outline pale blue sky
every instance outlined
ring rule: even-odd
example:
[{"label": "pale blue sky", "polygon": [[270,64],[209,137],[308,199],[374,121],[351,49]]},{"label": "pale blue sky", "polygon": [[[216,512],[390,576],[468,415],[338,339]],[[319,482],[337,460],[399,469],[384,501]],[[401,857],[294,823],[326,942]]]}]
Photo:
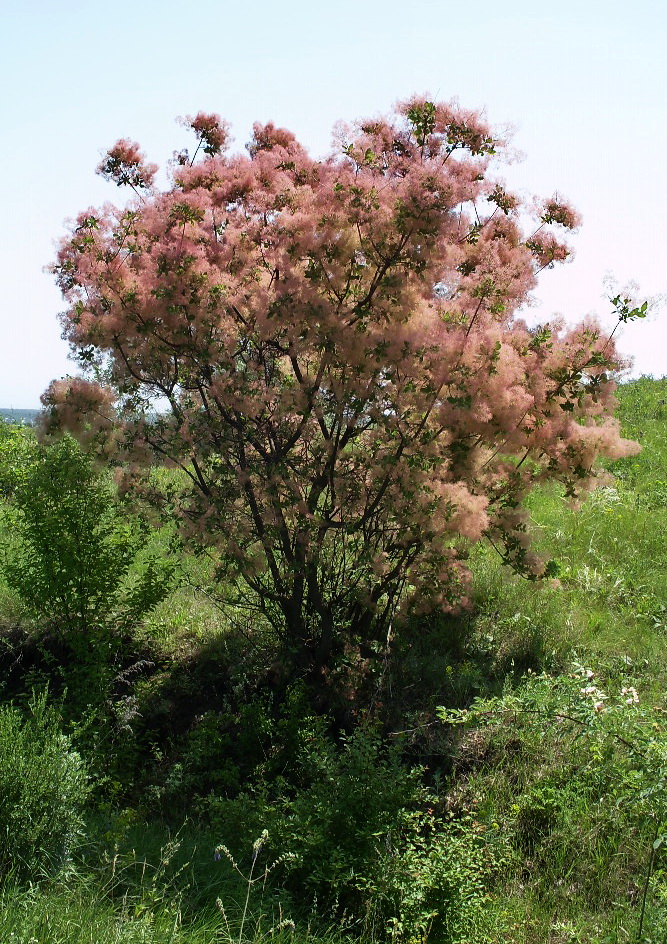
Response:
[{"label": "pale blue sky", "polygon": [[[606,317],[603,278],[610,271],[620,283],[636,280],[645,296],[667,293],[666,239],[667,195],[664,168],[667,163],[667,8],[662,0],[579,0],[537,6],[533,0],[464,3],[394,0],[249,2],[161,0],[0,0],[0,84],[4,96],[0,132],[3,277],[0,281],[0,406],[34,407],[51,378],[73,371],[56,317],[63,304],[50,276],[41,269],[53,259],[53,243],[64,231],[63,220],[90,205],[123,195],[93,174],[101,152],[121,136],[139,140],[151,159],[163,165],[174,150],[190,143],[174,117],[203,110],[216,111],[232,123],[237,146],[244,146],[254,120],[273,120],[292,129],[316,155],[327,151],[333,122],[387,111],[395,100],[422,91],[472,107],[484,107],[493,125],[515,127],[514,145],[526,158],[503,171],[510,185],[548,197],[556,191],[569,198],[583,215],[584,225],[575,239],[575,262],[542,275],[531,317],[545,319],[557,311],[574,320],[593,310]],[[635,358],[635,372],[667,373],[667,308],[647,322],[626,328],[620,347]]]}]

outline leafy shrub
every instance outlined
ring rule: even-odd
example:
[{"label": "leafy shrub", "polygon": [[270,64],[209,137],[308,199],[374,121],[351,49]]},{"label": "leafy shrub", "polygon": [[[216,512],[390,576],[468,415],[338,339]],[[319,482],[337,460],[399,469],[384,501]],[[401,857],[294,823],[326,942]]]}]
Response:
[{"label": "leafy shrub", "polygon": [[[208,701],[218,701],[218,707],[201,713],[189,712],[182,700],[188,689],[179,691],[177,700],[166,699],[159,708],[186,721],[186,729],[175,730],[165,741],[167,756],[162,755],[156,783],[151,783],[143,799],[152,813],[158,813],[174,823],[174,817],[201,812],[207,820],[222,802],[225,807],[224,817],[228,827],[231,821],[227,797],[235,797],[250,784],[300,784],[303,774],[299,759],[303,746],[314,738],[324,737],[329,725],[328,719],[313,716],[309,710],[306,691],[302,685],[296,683],[279,697],[261,689],[256,692],[221,690]],[[218,837],[233,846],[235,854],[241,855],[242,845],[237,844],[237,833],[261,832],[264,824],[261,818],[249,818],[241,800],[237,830],[226,828]],[[139,709],[150,730],[151,702],[143,701]],[[202,681],[191,668],[187,683]],[[197,703],[194,692],[189,701]],[[217,812],[213,813],[217,827]]]},{"label": "leafy shrub", "polygon": [[46,653],[47,660],[53,660],[69,691],[68,701],[84,707],[106,697],[124,637],[146,613],[165,597],[172,583],[174,564],[168,556],[160,560],[141,552],[147,531],[139,519],[126,513],[117,499],[109,475],[97,471],[88,457],[70,436],[50,446],[31,443],[23,464],[7,464],[4,469],[10,501],[2,511],[9,526],[3,543],[5,580],[31,615],[47,623],[59,651]]},{"label": "leafy shrub", "polygon": [[237,792],[240,787],[240,770],[237,762],[236,745],[232,736],[233,720],[228,713],[208,711],[196,719],[194,726],[179,741],[180,754],[169,770],[162,787],[151,789],[152,800],[160,800],[163,811],[184,807],[184,813],[192,797],[215,790],[221,793]]},{"label": "leafy shrub", "polygon": [[54,620],[64,628],[81,631],[108,624],[113,617],[124,616],[135,621],[159,602],[166,593],[171,575],[169,566],[161,566],[156,560],[149,560],[134,583],[125,584],[131,566],[138,553],[142,536],[136,524],[121,513],[108,478],[94,470],[91,460],[71,437],[66,437],[51,447],[35,447],[32,461],[14,478],[13,507],[20,542],[6,563],[6,574],[9,583],[36,614]]},{"label": "leafy shrub", "polygon": [[473,939],[481,944],[484,939],[485,907],[484,875],[488,865],[482,843],[473,824],[463,821],[456,823],[435,813],[435,801],[422,784],[423,770],[403,766],[397,746],[385,744],[376,730],[362,726],[338,745],[317,733],[303,742],[297,765],[300,782],[296,788],[283,782],[281,794],[271,797],[265,786],[231,801],[209,801],[209,809],[224,835],[250,834],[263,821],[273,855],[284,856],[285,884],[297,903],[317,902],[319,913],[332,914],[374,938],[390,937],[398,941],[424,939],[431,932],[444,944]]},{"label": "leafy shrub", "polygon": [[82,811],[89,789],[88,779],[82,760],[60,730],[56,711],[47,705],[45,694],[32,698],[27,716],[14,706],[0,706],[0,861],[0,879],[11,873],[21,879],[53,871],[66,859],[82,829]]},{"label": "leafy shrub", "polygon": [[33,459],[35,448],[35,442],[34,431],[32,427],[11,424],[0,418],[0,494],[4,497],[11,495],[26,466]]}]

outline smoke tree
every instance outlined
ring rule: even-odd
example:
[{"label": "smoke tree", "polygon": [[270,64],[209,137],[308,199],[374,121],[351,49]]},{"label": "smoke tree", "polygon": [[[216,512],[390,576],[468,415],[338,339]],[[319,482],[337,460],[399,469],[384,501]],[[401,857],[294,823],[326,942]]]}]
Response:
[{"label": "smoke tree", "polygon": [[595,458],[629,453],[611,413],[615,374],[623,365],[611,340],[592,319],[570,328],[557,320],[530,330],[519,316],[540,271],[569,257],[563,235],[578,226],[577,214],[557,196],[528,208],[490,172],[501,146],[479,113],[415,97],[397,105],[395,115],[337,127],[337,148],[326,160],[315,160],[287,129],[257,123],[245,153],[228,152],[228,126],[214,114],[185,120],[197,136],[197,151],[175,155],[166,190],[154,186],[155,171],[132,141],[120,140],[105,156],[97,172],[132,191],[128,204],[80,213],[59,251],[54,271],[68,306],[61,321],[84,376],[52,383],[43,398],[47,425],[67,427],[120,467],[136,488],[153,462],[177,466],[179,490],[170,506],[186,538],[213,551],[232,597],[263,612],[302,671],[319,673],[344,650],[383,638],[389,628],[414,611],[465,606],[468,580],[465,558],[470,542],[488,538],[511,566],[530,575],[544,574],[544,566],[530,551],[523,500],[534,484],[556,478],[573,494],[593,482]]}]

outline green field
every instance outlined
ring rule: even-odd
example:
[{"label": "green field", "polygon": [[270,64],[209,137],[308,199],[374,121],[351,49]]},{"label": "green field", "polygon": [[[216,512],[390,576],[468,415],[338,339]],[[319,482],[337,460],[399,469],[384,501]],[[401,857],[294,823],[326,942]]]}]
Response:
[{"label": "green field", "polygon": [[[472,549],[473,610],[461,615],[413,619],[383,652],[345,664],[340,700],[320,709],[297,680],[285,678],[275,637],[255,614],[228,610],[209,558],[185,556],[168,524],[155,531],[136,508],[116,502],[111,484],[74,451],[58,453],[94,490],[60,488],[56,518],[29,502],[38,481],[48,494],[53,469],[26,486],[23,473],[35,457],[31,430],[4,424],[0,430],[0,487],[3,493],[0,595],[0,800],[0,944],[135,944],[347,940],[447,944],[667,943],[667,381],[642,378],[619,388],[619,414],[625,435],[642,443],[641,454],[610,464],[600,487],[573,509],[554,487],[531,497],[531,525],[539,549],[557,578],[539,585],[511,574],[488,545]],[[58,544],[58,522],[67,511],[99,565],[66,590],[30,549],[25,528],[46,529],[52,558],[66,568],[67,546]]]}]

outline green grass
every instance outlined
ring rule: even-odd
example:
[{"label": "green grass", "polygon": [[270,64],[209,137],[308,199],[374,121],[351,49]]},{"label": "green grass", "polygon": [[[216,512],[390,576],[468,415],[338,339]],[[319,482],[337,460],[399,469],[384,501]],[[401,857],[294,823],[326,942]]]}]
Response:
[{"label": "green grass", "polygon": [[667,649],[667,502],[662,495],[662,484],[667,475],[667,381],[639,380],[619,390],[624,435],[639,438],[644,448],[640,455],[610,464],[606,482],[583,501],[580,507],[573,510],[555,487],[545,488],[532,496],[530,504],[532,527],[539,553],[559,564],[560,575],[557,587],[538,586],[509,574],[488,548],[477,547],[473,560],[476,600],[480,612],[479,627],[490,632],[500,656],[506,648],[511,660],[512,647],[540,647],[545,656],[552,652],[558,660],[572,649],[583,649],[604,658],[648,659],[656,669],[665,661]]},{"label": "green grass", "polygon": [[[211,836],[188,825],[174,834],[160,824],[129,825],[119,817],[105,838],[99,834],[104,825],[100,820],[95,825],[99,840],[81,849],[69,867],[55,881],[19,886],[10,880],[0,887],[0,941],[4,944],[214,944],[258,944],[264,940],[300,944],[315,940],[307,925],[297,929],[275,899],[253,886],[245,919],[242,923],[248,888],[223,861],[214,859]],[[318,944],[334,944],[337,935],[319,932]]]},{"label": "green grass", "polygon": [[[610,464],[606,483],[572,510],[556,488],[543,489],[530,499],[532,526],[541,555],[559,562],[558,586],[538,586],[509,574],[488,549],[479,547],[474,554],[476,616],[470,649],[486,649],[494,675],[518,682],[524,672],[569,673],[575,660],[593,670],[595,683],[611,691],[635,685],[647,710],[646,729],[664,742],[667,678],[667,535],[667,382],[642,379],[619,390],[624,434],[643,443],[640,455]],[[491,728],[472,726],[456,747],[450,801],[477,813],[492,841],[507,844],[507,874],[494,890],[504,904],[497,909],[498,927],[507,927],[501,940],[522,943],[585,941],[600,944],[637,941],[641,899],[654,837],[666,824],[655,821],[650,807],[640,812],[633,790],[641,793],[641,774],[622,744],[611,742],[596,756],[581,727],[554,719],[544,702],[541,716],[513,714]],[[665,860],[659,849],[648,886],[642,943],[667,941]],[[647,735],[645,730],[632,736],[640,744]]]},{"label": "green grass", "polygon": [[[470,721],[457,749],[455,789],[451,797],[463,808],[474,810],[490,842],[506,849],[505,871],[495,889],[505,915],[533,916],[519,940],[550,940],[554,924],[569,925],[577,931],[564,940],[631,941],[641,919],[644,886],[655,838],[663,833],[666,795],[663,773],[653,760],[667,757],[667,739],[661,723],[664,700],[659,714],[646,699],[641,677],[632,675],[629,666],[624,676],[614,678],[593,674],[592,683],[605,696],[604,709],[593,708],[593,699],[582,692],[589,684],[586,669],[569,678],[532,677],[498,702],[486,702],[476,707],[478,722]],[[646,896],[644,928],[667,927],[665,862],[658,850]],[[620,692],[632,685],[639,693],[639,702],[628,705]]]}]

